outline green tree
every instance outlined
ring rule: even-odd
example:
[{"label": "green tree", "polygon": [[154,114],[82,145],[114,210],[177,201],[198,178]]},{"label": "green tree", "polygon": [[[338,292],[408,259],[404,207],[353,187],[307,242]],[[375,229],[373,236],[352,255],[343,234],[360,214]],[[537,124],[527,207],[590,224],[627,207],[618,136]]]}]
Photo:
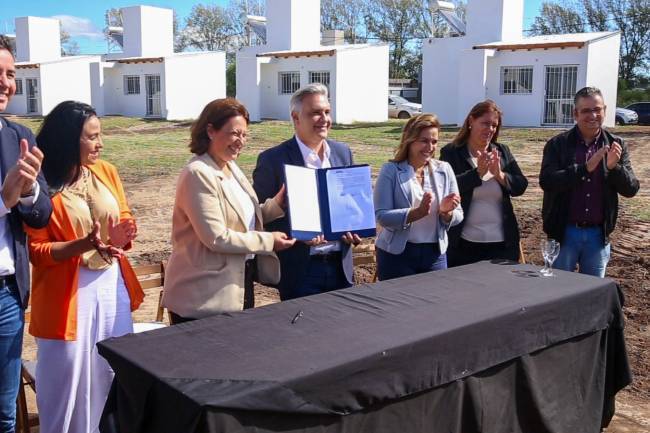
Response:
[{"label": "green tree", "polygon": [[187,46],[200,50],[215,51],[219,50],[226,51],[231,51],[234,46],[238,46],[238,40],[241,36],[241,31],[237,29],[237,24],[227,9],[217,5],[208,5],[198,4],[193,6],[190,14],[187,18],[183,32],[183,37]]},{"label": "green tree", "polygon": [[71,39],[70,35],[66,30],[60,29],[61,55],[64,56],[72,56],[80,54],[80,48],[77,42]]},{"label": "green tree", "polygon": [[536,35],[560,34],[567,33],[580,33],[585,31],[585,24],[581,15],[574,7],[561,5],[556,3],[544,2],[541,7],[540,15],[536,17],[531,27],[531,34]]},{"label": "green tree", "polygon": [[321,30],[343,30],[346,41],[353,44],[365,42],[367,40],[362,36],[364,19],[364,11],[366,7],[366,0],[321,0]]}]

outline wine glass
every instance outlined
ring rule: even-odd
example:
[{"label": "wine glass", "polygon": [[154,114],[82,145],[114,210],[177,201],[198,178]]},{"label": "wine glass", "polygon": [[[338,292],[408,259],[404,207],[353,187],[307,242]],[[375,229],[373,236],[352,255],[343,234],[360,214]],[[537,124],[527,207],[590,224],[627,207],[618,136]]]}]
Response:
[{"label": "wine glass", "polygon": [[549,239],[547,240],[541,240],[541,247],[542,253],[544,260],[544,267],[539,271],[542,276],[547,277],[554,276],[551,266],[559,254],[560,250],[560,243],[553,239]]}]

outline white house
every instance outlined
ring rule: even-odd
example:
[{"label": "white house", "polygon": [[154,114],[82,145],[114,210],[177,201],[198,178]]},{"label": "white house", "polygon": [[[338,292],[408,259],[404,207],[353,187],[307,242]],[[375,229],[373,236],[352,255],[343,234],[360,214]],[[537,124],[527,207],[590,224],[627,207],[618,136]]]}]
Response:
[{"label": "white house", "polygon": [[248,108],[252,121],[265,118],[290,120],[289,105],[290,97],[300,87],[313,82],[324,83],[329,88],[333,122],[338,123],[367,122],[379,122],[387,120],[388,74],[388,46],[383,44],[344,44],[341,32],[331,31],[323,34],[322,44],[320,30],[320,0],[267,0],[266,44],[242,48],[237,54],[237,73],[236,78],[237,96]]},{"label": "white house", "polygon": [[23,115],[39,115],[46,114],[60,102],[67,99],[73,99],[88,103],[91,103],[90,64],[100,60],[100,56],[83,56],[61,57],[60,32],[60,25],[57,19],[34,17],[22,17],[15,20],[16,32],[16,93],[7,108],[8,113]]},{"label": "white house", "polygon": [[225,52],[197,52],[173,53],[173,10],[147,6],[134,6],[121,9],[123,26],[121,31],[123,52],[106,54],[102,61],[91,65],[92,103],[100,115],[113,114],[137,117],[160,117],[170,120],[196,118],[208,101],[226,96]]},{"label": "white house", "polygon": [[609,107],[605,124],[614,126],[619,58],[620,36],[619,32],[609,32],[523,37],[523,0],[470,0],[467,5],[466,34],[458,37],[432,38],[423,43],[423,80],[422,101],[424,111],[436,113],[444,124],[461,124],[474,103],[490,98],[504,111],[504,124],[511,126],[564,126],[573,124],[573,99],[575,92],[586,85],[600,88]]},{"label": "white house", "polygon": [[123,26],[118,30],[123,52],[96,56],[78,56],[60,57],[59,20],[30,17],[16,18],[17,78],[17,92],[6,111],[15,114],[46,114],[62,100],[74,99],[93,105],[100,115],[118,115],[161,118],[172,120],[196,118],[208,101],[226,96],[225,52],[197,52],[173,53],[173,10],[146,6],[135,6],[121,9]]}]

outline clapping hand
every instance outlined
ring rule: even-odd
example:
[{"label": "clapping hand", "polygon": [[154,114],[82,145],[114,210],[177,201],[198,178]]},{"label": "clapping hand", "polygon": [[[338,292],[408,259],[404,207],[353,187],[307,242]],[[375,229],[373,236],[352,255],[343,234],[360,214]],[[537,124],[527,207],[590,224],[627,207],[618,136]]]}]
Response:
[{"label": "clapping hand", "polygon": [[612,171],[616,166],[620,160],[622,152],[622,146],[617,142],[613,142],[609,148],[607,152],[607,168]]},{"label": "clapping hand", "polygon": [[488,170],[497,181],[502,184],[504,183],[505,177],[500,165],[501,161],[499,149],[495,149],[488,153]]},{"label": "clapping hand", "polygon": [[26,139],[20,140],[20,156],[16,164],[8,170],[4,181],[1,195],[4,203],[7,208],[13,208],[19,201],[21,195],[29,195],[32,189],[40,170],[43,158],[43,154],[36,146],[29,150],[29,145]]},{"label": "clapping hand", "polygon": [[102,241],[100,235],[100,222],[95,222],[91,231],[88,235],[87,238],[92,248],[89,248],[97,250],[101,257],[108,262],[110,261],[106,257],[121,258],[124,252],[119,248],[113,245],[107,244]]},{"label": "clapping hand", "polygon": [[109,215],[108,222],[108,232],[110,244],[118,248],[122,248],[137,237],[137,226],[134,219],[126,219],[121,221],[116,224],[112,216]]},{"label": "clapping hand", "polygon": [[449,213],[453,212],[460,203],[460,195],[456,193],[451,193],[442,199],[440,203],[439,210],[441,214],[445,213]]},{"label": "clapping hand", "polygon": [[[605,155],[608,154],[609,146],[603,146],[587,160],[586,165],[587,171],[590,173],[594,171],[598,166],[602,160]],[[616,159],[616,164],[618,161]],[[608,165],[609,167],[609,160]]]},{"label": "clapping hand", "polygon": [[483,178],[489,169],[490,159],[490,152],[478,151],[477,154],[477,171],[480,178]]}]

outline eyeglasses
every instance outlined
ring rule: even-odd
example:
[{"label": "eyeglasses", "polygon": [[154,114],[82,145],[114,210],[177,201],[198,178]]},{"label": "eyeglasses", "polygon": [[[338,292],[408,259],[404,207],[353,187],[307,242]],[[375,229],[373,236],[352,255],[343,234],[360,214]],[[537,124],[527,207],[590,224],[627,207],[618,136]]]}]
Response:
[{"label": "eyeglasses", "polygon": [[592,108],[583,108],[577,111],[582,115],[587,115],[592,113],[596,115],[601,115],[604,111],[604,107],[596,107]]}]

